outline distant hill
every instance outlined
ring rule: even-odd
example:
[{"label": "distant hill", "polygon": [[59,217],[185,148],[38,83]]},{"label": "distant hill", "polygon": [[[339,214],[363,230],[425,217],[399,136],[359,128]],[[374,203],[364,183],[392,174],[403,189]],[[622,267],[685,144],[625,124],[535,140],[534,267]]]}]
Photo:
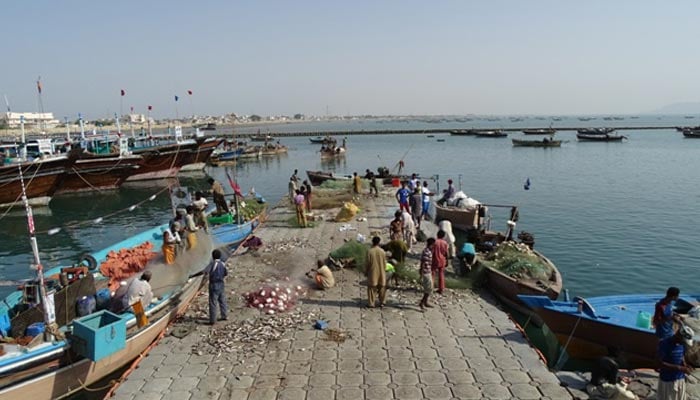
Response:
[{"label": "distant hill", "polygon": [[656,110],[646,113],[649,114],[700,114],[700,102],[680,102],[676,103],[670,104]]}]

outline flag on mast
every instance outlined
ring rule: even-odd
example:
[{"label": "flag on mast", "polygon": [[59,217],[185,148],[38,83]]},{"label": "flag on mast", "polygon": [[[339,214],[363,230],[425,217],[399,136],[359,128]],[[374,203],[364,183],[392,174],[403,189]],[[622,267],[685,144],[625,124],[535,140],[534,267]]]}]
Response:
[{"label": "flag on mast", "polygon": [[122,88],[120,92],[122,97],[125,96],[126,93],[124,89],[123,90]]},{"label": "flag on mast", "polygon": [[180,99],[179,98],[176,94],[174,97],[174,98],[176,102]]},{"label": "flag on mast", "polygon": [[149,105],[147,107],[150,112],[152,109],[152,107],[153,106]]},{"label": "flag on mast", "polygon": [[193,94],[192,90],[187,90],[188,95],[192,95]]},{"label": "flag on mast", "polygon": [[38,93],[41,94],[42,92],[42,86],[40,81],[40,77],[37,81],[37,85]]},{"label": "flag on mast", "polygon": [[226,173],[229,183],[235,194],[241,197],[244,197],[241,191],[240,187],[231,176],[227,168]]}]

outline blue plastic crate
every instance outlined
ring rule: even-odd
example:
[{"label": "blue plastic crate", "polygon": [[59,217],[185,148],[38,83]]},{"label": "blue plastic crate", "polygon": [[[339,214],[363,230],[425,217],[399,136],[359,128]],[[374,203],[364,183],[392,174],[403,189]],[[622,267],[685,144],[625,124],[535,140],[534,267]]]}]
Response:
[{"label": "blue plastic crate", "polygon": [[125,348],[126,342],[126,320],[117,315],[106,310],[103,310],[78,319],[73,320],[72,345],[76,352],[93,361],[97,361],[118,351]]}]

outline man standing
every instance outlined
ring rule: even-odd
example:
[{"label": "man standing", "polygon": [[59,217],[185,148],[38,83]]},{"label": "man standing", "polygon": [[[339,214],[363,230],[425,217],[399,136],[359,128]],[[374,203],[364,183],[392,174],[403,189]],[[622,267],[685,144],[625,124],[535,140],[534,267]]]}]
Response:
[{"label": "man standing", "polygon": [[379,298],[380,307],[385,306],[386,290],[386,274],[385,270],[386,264],[386,256],[385,252],[380,246],[380,238],[376,236],[372,240],[372,248],[368,251],[366,268],[367,280],[368,308],[375,308],[377,294]]},{"label": "man standing", "polygon": [[390,229],[390,240],[394,241],[395,240],[403,240],[403,232],[402,211],[396,211],[394,215],[395,218],[390,222],[389,231]]},{"label": "man standing", "polygon": [[216,308],[218,303],[221,315],[219,319],[224,321],[227,320],[227,306],[225,293],[224,280],[227,275],[227,271],[225,263],[221,259],[221,254],[220,250],[216,249],[212,251],[212,260],[204,271],[205,276],[209,282],[209,325],[214,325],[216,320],[217,311]]},{"label": "man standing", "polygon": [[413,192],[409,200],[411,210],[411,214],[414,220],[417,229],[420,229],[420,225],[422,214],[422,195],[420,187],[416,187]]},{"label": "man standing", "polygon": [[659,339],[664,339],[673,336],[674,332],[673,322],[681,323],[682,319],[679,315],[673,312],[673,308],[674,302],[678,299],[680,292],[679,288],[675,287],[669,287],[664,298],[655,304],[655,312],[653,318],[653,322],[656,330],[656,334]]},{"label": "man standing", "polygon": [[312,187],[310,183],[306,180],[304,180],[302,186],[304,189],[305,199],[305,203],[306,211],[310,213],[312,209],[311,205],[312,195]]},{"label": "man standing", "polygon": [[428,188],[428,182],[424,180],[423,185],[421,191],[422,189],[422,212],[421,217],[427,220],[429,216],[428,211],[429,213],[430,201],[430,197],[434,195]]},{"label": "man standing", "polygon": [[362,186],[361,179],[357,173],[358,172],[354,172],[353,177],[353,194],[358,195],[358,197],[361,192],[361,188]]},{"label": "man standing", "polygon": [[186,207],[187,213],[185,217],[185,230],[186,234],[187,250],[194,249],[197,244],[197,238],[196,233],[198,229],[194,221],[194,206],[190,205]]},{"label": "man standing", "polygon": [[225,199],[225,195],[223,187],[219,182],[214,180],[213,178],[209,178],[208,182],[211,186],[210,190],[213,196],[214,202],[216,206],[216,214],[228,213],[229,209]]},{"label": "man standing", "polygon": [[289,198],[291,203],[294,204],[294,199],[296,195],[297,189],[297,185],[293,175],[290,179],[288,186],[288,190]]},{"label": "man standing", "polygon": [[304,194],[302,190],[297,190],[294,198],[294,202],[296,210],[297,224],[304,229],[307,225],[305,211],[304,207],[305,199]]},{"label": "man standing", "polygon": [[410,251],[414,242],[416,233],[416,228],[415,223],[411,214],[403,210],[401,217],[403,224],[403,238]]},{"label": "man standing", "polygon": [[395,196],[399,204],[400,211],[406,210],[404,211],[410,212],[409,201],[410,192],[407,188],[406,182],[402,182],[401,188],[397,190]]},{"label": "man standing", "polygon": [[195,199],[192,203],[195,209],[195,222],[198,227],[202,228],[206,232],[208,232],[208,225],[205,213],[208,206],[208,202],[203,196],[201,192],[197,191],[195,194]]},{"label": "man standing", "polygon": [[421,254],[419,271],[421,278],[421,285],[423,289],[423,297],[419,304],[421,309],[434,307],[428,303],[429,297],[433,290],[432,267],[432,252],[435,242],[435,238],[428,238],[425,248]]},{"label": "man standing", "polygon": [[684,357],[686,350],[686,346],[691,347],[694,333],[690,327],[682,326],[676,333],[671,336],[661,340],[658,345],[658,355],[660,363],[659,378],[657,389],[657,400],[685,400],[687,395],[686,390],[685,378],[688,373],[692,372],[692,368],[686,364]]},{"label": "man standing", "polygon": [[445,234],[441,229],[437,234],[437,239],[433,245],[432,256],[432,271],[434,278],[437,277],[438,283],[438,288],[437,293],[442,294],[445,288],[445,279],[444,275],[448,257],[448,243],[444,240]]}]

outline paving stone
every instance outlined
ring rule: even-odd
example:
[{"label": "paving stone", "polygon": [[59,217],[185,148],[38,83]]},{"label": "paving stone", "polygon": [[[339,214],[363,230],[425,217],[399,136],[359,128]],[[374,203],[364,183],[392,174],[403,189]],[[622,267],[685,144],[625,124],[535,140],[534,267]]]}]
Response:
[{"label": "paving stone", "polygon": [[134,395],[140,392],[140,389],[144,386],[146,382],[144,379],[134,378],[130,376],[118,387],[118,395],[123,395],[130,398]]},{"label": "paving stone", "polygon": [[320,373],[310,376],[309,381],[309,385],[315,388],[318,387],[329,387],[335,385],[336,381],[336,376],[331,374]]},{"label": "paving stone", "polygon": [[281,385],[282,379],[277,375],[262,375],[255,378],[253,386],[257,389],[268,388],[273,389]]},{"label": "paving stone", "polygon": [[503,370],[500,374],[505,382],[513,384],[523,383],[527,383],[531,382],[530,376],[526,373],[522,371],[516,370]]},{"label": "paving stone", "polygon": [[525,383],[518,383],[510,385],[509,389],[513,396],[519,399],[528,400],[533,399],[539,399],[541,396],[540,391],[535,387],[529,384]]},{"label": "paving stone", "polygon": [[484,398],[480,389],[474,385],[468,384],[459,384],[452,387],[453,396],[458,399],[462,400],[471,399],[480,399]]},{"label": "paving stone", "polygon": [[158,392],[142,392],[137,394],[132,398],[135,400],[159,400],[163,399],[163,394]]},{"label": "paving stone", "polygon": [[[278,394],[274,389],[264,388],[262,389],[256,389],[249,393],[248,400],[277,400]],[[284,398],[286,400],[303,400],[305,396],[304,392],[298,389],[284,389],[280,394],[280,398]],[[282,393],[287,390],[297,390],[301,393],[301,397],[281,397]]]},{"label": "paving stone", "polygon": [[442,386],[430,386],[423,388],[423,394],[426,399],[435,400],[448,400],[452,398],[452,393],[449,387]]},{"label": "paving stone", "polygon": [[254,378],[250,376],[238,376],[236,377],[230,377],[227,381],[227,385],[232,388],[237,389],[247,389],[253,386]]},{"label": "paving stone", "polygon": [[373,371],[375,372],[370,372],[364,376],[365,380],[365,384],[372,386],[381,386],[388,385],[391,381],[391,376],[387,373],[383,372],[379,372]]},{"label": "paving stone", "polygon": [[226,377],[222,376],[208,376],[201,379],[197,387],[201,390],[205,391],[214,390],[219,390],[224,387],[227,381]]},{"label": "paving stone", "polygon": [[280,387],[295,388],[300,388],[308,385],[309,380],[309,376],[305,375],[295,374],[288,374],[280,379]]},{"label": "paving stone", "polygon": [[262,375],[278,375],[284,370],[285,364],[280,362],[264,362],[259,369],[259,373]]},{"label": "paving stone", "polygon": [[384,372],[389,370],[389,362],[382,359],[377,359],[371,358],[373,359],[368,359],[364,364],[364,368],[368,371],[379,371]]},{"label": "paving stone", "polygon": [[196,377],[182,377],[174,380],[173,381],[169,388],[170,391],[189,391],[194,389],[198,386],[200,379]]},{"label": "paving stone", "polygon": [[441,361],[443,368],[449,371],[467,370],[468,366],[467,362],[461,358],[446,358]]},{"label": "paving stone", "polygon": [[420,382],[426,385],[431,385],[429,386],[438,385],[444,385],[447,381],[446,377],[443,373],[436,371],[428,371],[426,372],[422,372],[419,374]]},{"label": "paving stone", "polygon": [[138,364],[138,369],[144,368],[147,369],[152,369],[157,367],[161,365],[167,356],[163,354],[154,354],[150,353],[150,354],[141,360]]},{"label": "paving stone", "polygon": [[483,385],[481,389],[484,397],[490,399],[510,399],[511,395],[509,391],[506,387],[499,384],[487,384]]},{"label": "paving stone", "polygon": [[180,371],[184,368],[180,365],[172,364],[166,364],[160,366],[154,371],[152,376],[155,378],[169,378],[178,376]]},{"label": "paving stone", "polygon": [[169,364],[186,365],[190,357],[190,353],[168,353],[170,354],[166,354],[164,359],[162,360],[162,364]]},{"label": "paving stone", "polygon": [[[192,396],[192,394],[188,391],[170,391],[164,395],[164,399],[165,398],[169,400],[189,400]],[[246,396],[247,398],[247,393]]]},{"label": "paving stone", "polygon": [[398,385],[409,385],[413,386],[419,383],[419,376],[414,372],[397,372],[392,375],[392,382]]},{"label": "paving stone", "polygon": [[474,383],[475,379],[471,373],[467,371],[449,370],[446,374],[447,379],[449,383],[453,384],[457,384]]},{"label": "paving stone", "polygon": [[142,392],[154,392],[163,393],[168,390],[173,380],[169,378],[154,378],[147,381],[145,385],[141,389]]},{"label": "paving stone", "polygon": [[323,350],[315,350],[313,353],[312,358],[315,360],[336,360],[337,358],[337,354],[334,350],[330,350],[327,349]]},{"label": "paving stone", "polygon": [[288,359],[291,360],[297,361],[306,360],[310,360],[312,357],[312,353],[311,349],[307,348],[304,349],[306,350],[293,350],[290,354],[289,352]]},{"label": "paving stone", "polygon": [[193,400],[196,399],[217,400],[221,398],[221,392],[214,390],[204,390],[196,389],[192,391],[191,391]]},{"label": "paving stone", "polygon": [[389,361],[390,369],[394,371],[415,371],[416,368],[415,363],[408,358],[390,358]]},{"label": "paving stone", "polygon": [[[349,387],[342,387],[335,392],[335,400],[361,400],[365,399],[364,390],[359,388]],[[330,396],[329,399],[333,399]]]},{"label": "paving stone", "polygon": [[388,350],[388,354],[390,359],[399,358],[410,358],[413,354],[409,347],[390,347]]},{"label": "paving stone", "polygon": [[291,374],[309,373],[311,366],[309,361],[295,361],[291,362],[287,362],[285,365],[285,372]]},{"label": "paving stone", "polygon": [[363,356],[363,352],[355,348],[344,349],[344,348],[339,350],[338,354],[338,358],[342,360],[357,359],[361,359]]},{"label": "paving stone", "polygon": [[438,371],[442,369],[442,366],[439,360],[437,358],[433,359],[420,359],[416,361],[416,365],[418,370],[423,371]]},{"label": "paving stone", "polygon": [[368,400],[384,400],[392,398],[393,394],[392,390],[387,387],[383,386],[371,386],[365,390],[365,398]]},{"label": "paving stone", "polygon": [[418,388],[414,386],[398,386],[394,391],[394,398],[404,400],[414,400],[423,399],[423,395],[422,391]]},{"label": "paving stone", "polygon": [[572,398],[571,394],[563,387],[559,383],[553,384],[555,383],[543,383],[536,386],[543,395],[553,399],[568,399]]},{"label": "paving stone", "polygon": [[472,373],[477,383],[482,384],[500,384],[503,380],[502,376],[497,372],[493,370],[473,370]]},{"label": "paving stone", "polygon": [[312,361],[311,368],[311,373],[330,373],[336,371],[337,367],[336,363],[333,361]]}]

